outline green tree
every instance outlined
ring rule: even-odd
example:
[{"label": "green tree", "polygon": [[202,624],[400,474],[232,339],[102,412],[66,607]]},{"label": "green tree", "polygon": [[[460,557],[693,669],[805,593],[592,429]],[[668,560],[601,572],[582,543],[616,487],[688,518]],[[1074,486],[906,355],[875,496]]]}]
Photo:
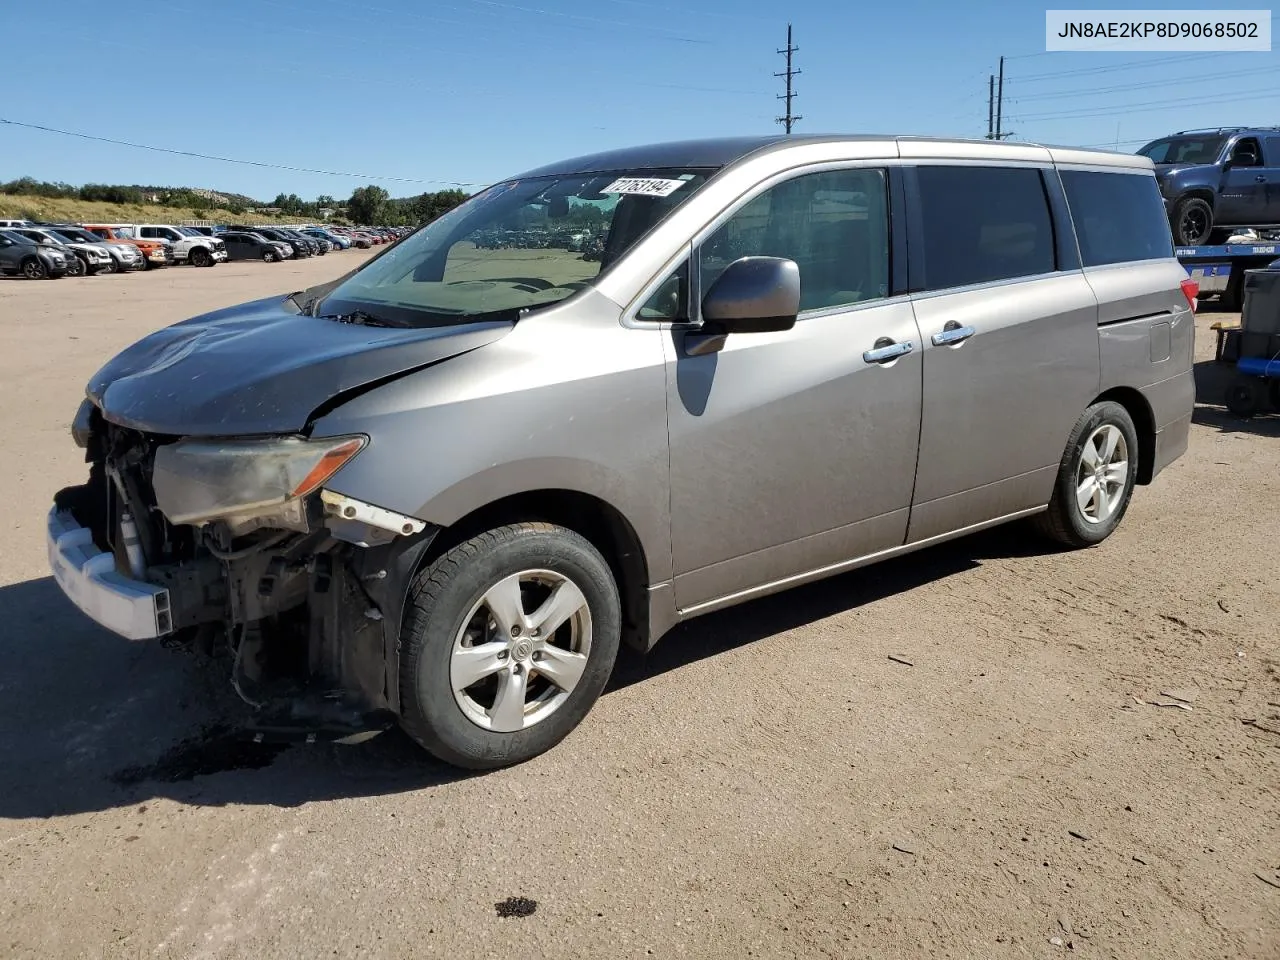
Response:
[{"label": "green tree", "polygon": [[385,189],[372,185],[357,188],[352,194],[347,204],[348,217],[356,223],[371,225],[381,224],[385,215],[389,194]]},{"label": "green tree", "polygon": [[413,223],[425,223],[435,220],[467,199],[467,194],[460,190],[455,189],[428,193],[424,193],[408,202],[408,220]]}]

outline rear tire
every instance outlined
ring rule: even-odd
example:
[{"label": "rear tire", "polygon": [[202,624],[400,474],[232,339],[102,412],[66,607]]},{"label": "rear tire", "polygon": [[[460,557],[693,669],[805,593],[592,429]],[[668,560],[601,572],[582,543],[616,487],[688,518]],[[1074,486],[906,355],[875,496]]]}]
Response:
[{"label": "rear tire", "polygon": [[1207,201],[1199,197],[1188,197],[1181,200],[1175,205],[1172,225],[1174,236],[1179,246],[1195,246],[1207,244],[1213,232],[1213,209]]},{"label": "rear tire", "polygon": [[1041,534],[1071,548],[1082,548],[1098,544],[1113,532],[1126,512],[1140,467],[1138,437],[1131,417],[1123,406],[1113,401],[1104,401],[1092,405],[1083,413],[1070,434],[1047,511],[1035,517],[1033,523]]},{"label": "rear tire", "polygon": [[[434,755],[447,763],[470,769],[492,769],[523,762],[555,746],[577,726],[601,694],[613,668],[620,640],[621,611],[618,591],[608,564],[590,542],[570,530],[544,523],[518,523],[486,531],[450,549],[417,575],[412,585],[401,632],[400,688],[402,728]],[[540,632],[538,615],[556,608],[564,615]],[[490,646],[492,655],[464,652]]]},{"label": "rear tire", "polygon": [[1229,412],[1235,416],[1244,419],[1249,419],[1257,413],[1261,403],[1260,390],[1253,380],[1241,379],[1231,384],[1226,391],[1225,404]]}]

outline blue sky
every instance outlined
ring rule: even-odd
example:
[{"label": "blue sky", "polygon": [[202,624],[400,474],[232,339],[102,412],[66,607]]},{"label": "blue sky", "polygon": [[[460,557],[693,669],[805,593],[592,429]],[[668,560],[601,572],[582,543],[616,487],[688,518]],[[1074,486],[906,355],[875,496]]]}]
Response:
[{"label": "blue sky", "polygon": [[[373,178],[484,183],[562,157],[638,142],[774,130],[786,20],[793,21],[799,69],[796,132],[881,132],[985,136],[987,76],[1006,55],[1006,125],[1020,139],[1137,149],[1138,141],[1188,127],[1280,122],[1280,53],[1044,53],[1044,5],[998,0],[872,4],[800,0],[782,6],[760,0],[449,0],[61,0],[54,5],[6,3],[3,18],[7,90],[0,117],[88,134],[228,157],[367,175],[331,176],[217,162],[104,144],[0,124],[0,181],[24,175],[53,180],[202,186],[270,199],[280,192],[346,197],[354,187],[376,181],[398,197],[448,185]],[[1202,2],[1191,9],[1236,9],[1260,5]],[[1145,4],[1164,10],[1188,4]]]}]

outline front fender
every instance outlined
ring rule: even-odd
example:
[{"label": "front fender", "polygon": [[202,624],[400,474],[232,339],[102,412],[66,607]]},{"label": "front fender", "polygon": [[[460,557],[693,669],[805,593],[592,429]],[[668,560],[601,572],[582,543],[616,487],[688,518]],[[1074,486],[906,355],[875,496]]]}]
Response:
[{"label": "front fender", "polygon": [[553,490],[586,494],[608,503],[632,525],[644,551],[651,584],[670,579],[669,468],[664,365],[659,331],[626,329],[615,321],[580,323],[580,310],[560,321],[546,315],[521,321],[507,337],[382,386],[349,401],[315,422],[313,436],[369,435],[370,445],[326,484],[343,494],[441,526],[448,526],[477,509],[514,494]]}]

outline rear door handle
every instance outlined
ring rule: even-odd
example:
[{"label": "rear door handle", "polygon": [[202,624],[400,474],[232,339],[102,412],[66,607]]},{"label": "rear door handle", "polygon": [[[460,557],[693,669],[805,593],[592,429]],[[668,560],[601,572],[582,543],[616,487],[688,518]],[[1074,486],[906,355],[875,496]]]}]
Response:
[{"label": "rear door handle", "polygon": [[961,343],[974,335],[977,331],[971,326],[958,326],[950,324],[941,331],[932,335],[931,340],[935,346],[955,345]]},{"label": "rear door handle", "polygon": [[1255,182],[1266,182],[1266,177],[1261,175],[1255,175]]},{"label": "rear door handle", "polygon": [[864,362],[871,364],[885,364],[909,353],[914,349],[912,341],[894,342],[885,342],[885,337],[877,341],[878,346],[863,353]]}]

